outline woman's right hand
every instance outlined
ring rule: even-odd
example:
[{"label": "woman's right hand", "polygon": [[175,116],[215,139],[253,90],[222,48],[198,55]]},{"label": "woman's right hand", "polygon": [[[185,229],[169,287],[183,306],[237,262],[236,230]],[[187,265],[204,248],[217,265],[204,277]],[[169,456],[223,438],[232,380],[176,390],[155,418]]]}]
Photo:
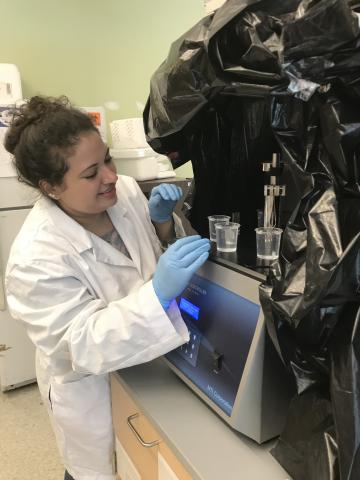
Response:
[{"label": "woman's right hand", "polygon": [[172,300],[182,293],[188,284],[191,278],[198,268],[205,262],[209,255],[210,243],[208,239],[196,235],[182,238],[178,240],[173,244],[161,255],[152,281],[154,290],[160,302],[164,309],[168,308]]}]

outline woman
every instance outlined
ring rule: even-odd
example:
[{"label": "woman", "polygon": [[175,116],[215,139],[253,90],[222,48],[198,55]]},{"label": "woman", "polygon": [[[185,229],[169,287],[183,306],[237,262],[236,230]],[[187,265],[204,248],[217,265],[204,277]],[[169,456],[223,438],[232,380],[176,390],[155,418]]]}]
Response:
[{"label": "woman", "polygon": [[112,467],[114,449],[108,377],[108,372],[150,360],[175,348],[188,340],[188,333],[174,299],[186,286],[192,275],[208,256],[209,241],[198,236],[183,238],[172,244],[161,257],[160,240],[169,240],[174,230],[172,212],[181,192],[174,186],[162,185],[153,190],[148,203],[134,180],[128,177],[118,177],[108,149],[87,115],[71,107],[66,98],[54,99],[33,97],[19,112],[12,123],[5,141],[5,148],[14,155],[14,162],[21,180],[38,189],[42,195],[29,214],[11,249],[6,275],[6,287],[8,303],[12,315],[23,322],[31,339],[37,347],[37,378],[41,394],[48,409],[61,455],[67,471],[65,478],[79,480],[115,480]]}]

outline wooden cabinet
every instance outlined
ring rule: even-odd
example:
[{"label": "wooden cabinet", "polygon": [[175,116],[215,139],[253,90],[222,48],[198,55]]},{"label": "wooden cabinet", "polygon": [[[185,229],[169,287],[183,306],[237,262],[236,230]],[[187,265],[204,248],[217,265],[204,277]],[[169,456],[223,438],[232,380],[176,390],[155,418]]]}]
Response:
[{"label": "wooden cabinet", "polygon": [[[260,445],[233,430],[178,378],[166,364],[163,359],[159,358],[150,362],[123,369],[110,375],[112,383],[112,401],[114,420],[118,449],[126,466],[125,472],[119,480],[145,480],[153,478],[157,480],[238,480],[239,478],[247,480],[289,480],[289,476],[269,453],[275,442],[270,442]],[[152,447],[145,448],[140,444],[128,424],[128,418],[135,414],[139,415],[132,418],[133,426],[146,443],[159,442]],[[148,462],[144,468],[143,461]]]},{"label": "wooden cabinet", "polygon": [[[191,477],[174,453],[169,445],[164,441],[154,425],[150,421],[131,397],[125,390],[116,376],[112,374],[111,379],[112,400],[113,420],[117,444],[118,455],[122,455],[122,460],[129,465],[126,475],[127,478],[121,478],[121,480],[191,480]],[[161,467],[159,470],[159,461]]]}]

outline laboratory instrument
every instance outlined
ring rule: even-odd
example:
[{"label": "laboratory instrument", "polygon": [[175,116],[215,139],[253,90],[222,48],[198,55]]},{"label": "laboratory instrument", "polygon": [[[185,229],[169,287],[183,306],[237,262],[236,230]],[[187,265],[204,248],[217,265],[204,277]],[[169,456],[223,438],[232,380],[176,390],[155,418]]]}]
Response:
[{"label": "laboratory instrument", "polygon": [[278,185],[278,177],[281,175],[283,168],[281,164],[277,153],[273,153],[271,162],[263,162],[263,171],[268,179],[269,183],[264,185],[264,194],[265,198],[264,209],[264,217],[263,215],[264,222],[263,227],[274,227],[278,224],[277,211],[277,204],[276,200],[285,195],[286,193],[286,185]]},{"label": "laboratory instrument", "polygon": [[191,388],[219,415],[234,429],[260,443],[279,435],[284,425],[287,408],[292,393],[292,383],[269,337],[266,332],[264,318],[259,299],[259,286],[265,279],[264,275],[239,265],[212,257],[198,271],[192,278],[188,286],[177,300],[182,315],[190,331],[190,341],[184,345],[166,355],[166,362],[185,383]]}]

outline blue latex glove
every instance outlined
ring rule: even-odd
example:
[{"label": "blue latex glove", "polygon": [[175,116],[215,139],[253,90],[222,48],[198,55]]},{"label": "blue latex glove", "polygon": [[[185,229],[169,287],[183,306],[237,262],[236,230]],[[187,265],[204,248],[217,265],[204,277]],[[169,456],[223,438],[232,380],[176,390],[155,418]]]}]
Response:
[{"label": "blue latex glove", "polygon": [[152,189],[151,194],[149,200],[149,206],[150,216],[153,221],[159,223],[163,223],[171,219],[173,211],[177,202],[182,196],[182,189],[174,184],[168,184],[164,183]]},{"label": "blue latex glove", "polygon": [[206,238],[202,238],[198,235],[181,238],[173,244],[161,255],[152,281],[154,290],[161,304],[166,311],[172,300],[181,294],[198,268],[205,262],[209,255],[210,245],[210,241]]}]

